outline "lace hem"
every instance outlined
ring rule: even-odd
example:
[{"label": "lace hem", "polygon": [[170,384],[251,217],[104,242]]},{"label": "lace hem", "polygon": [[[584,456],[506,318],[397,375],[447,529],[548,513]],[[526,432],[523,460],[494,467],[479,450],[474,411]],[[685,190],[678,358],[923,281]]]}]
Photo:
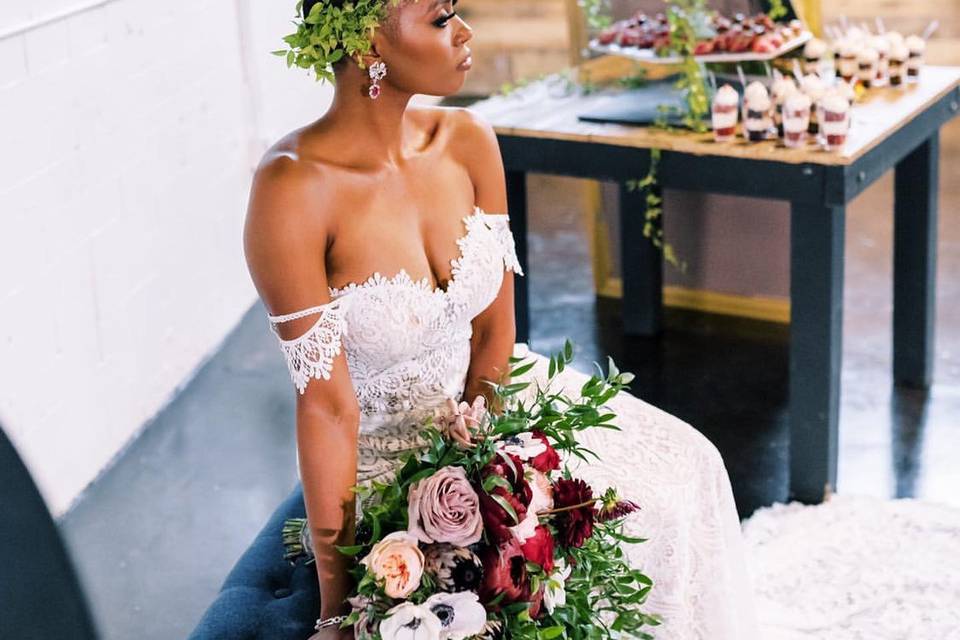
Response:
[{"label": "lace hem", "polygon": [[[348,330],[344,318],[345,306],[343,300],[337,299],[325,304],[282,315],[268,315],[272,329],[277,336],[280,347],[284,354],[291,378],[299,393],[303,394],[310,379],[330,379],[334,358],[341,352],[341,336]],[[289,340],[281,338],[274,325],[315,314],[321,314],[314,324],[300,336]]]},{"label": "lace hem", "polygon": [[507,213],[500,216],[496,216],[490,225],[502,249],[502,256],[505,270],[514,272],[522,277],[524,273],[517,257],[514,237],[509,227]]}]

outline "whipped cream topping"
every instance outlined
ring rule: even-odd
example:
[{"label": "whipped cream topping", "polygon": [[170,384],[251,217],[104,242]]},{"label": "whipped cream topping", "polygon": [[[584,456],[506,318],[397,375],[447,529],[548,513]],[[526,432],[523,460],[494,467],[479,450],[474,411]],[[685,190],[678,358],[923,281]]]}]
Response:
[{"label": "whipped cream topping", "polygon": [[805,45],[803,54],[805,58],[812,59],[818,59],[824,56],[827,50],[827,43],[818,38],[812,38]]},{"label": "whipped cream topping", "polygon": [[724,84],[717,92],[714,98],[714,102],[716,105],[727,106],[735,106],[739,104],[739,94],[730,84]]}]

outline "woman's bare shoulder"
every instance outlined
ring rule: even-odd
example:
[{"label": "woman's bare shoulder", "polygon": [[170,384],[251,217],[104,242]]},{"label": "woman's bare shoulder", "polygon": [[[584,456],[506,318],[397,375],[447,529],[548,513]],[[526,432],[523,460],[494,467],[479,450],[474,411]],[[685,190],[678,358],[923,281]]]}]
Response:
[{"label": "woman's bare shoulder", "polygon": [[492,125],[481,115],[465,107],[449,107],[445,117],[449,133],[447,145],[449,154],[467,171],[474,185],[477,202],[488,211],[506,211],[506,203],[503,164],[496,133]]},{"label": "woman's bare shoulder", "polygon": [[303,143],[303,129],[298,129],[281,138],[265,151],[256,168],[253,178],[248,218],[264,218],[267,224],[293,217],[301,224],[311,223],[328,223],[336,208],[335,168],[305,150]]}]

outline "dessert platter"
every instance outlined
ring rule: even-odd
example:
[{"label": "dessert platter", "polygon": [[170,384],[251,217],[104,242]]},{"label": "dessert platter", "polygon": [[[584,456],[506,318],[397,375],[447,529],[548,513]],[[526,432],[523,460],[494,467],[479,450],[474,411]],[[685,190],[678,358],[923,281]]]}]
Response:
[{"label": "dessert platter", "polygon": [[[725,63],[772,60],[805,44],[813,36],[798,19],[783,23],[775,22],[763,13],[752,16],[738,13],[731,18],[716,14],[709,18],[709,31],[713,34],[699,39],[693,54],[700,62]],[[683,58],[669,49],[669,22],[664,14],[649,15],[638,11],[630,17],[616,22],[602,30],[597,37],[590,40],[588,47],[593,51],[621,56],[648,63],[673,64],[681,62]]]}]

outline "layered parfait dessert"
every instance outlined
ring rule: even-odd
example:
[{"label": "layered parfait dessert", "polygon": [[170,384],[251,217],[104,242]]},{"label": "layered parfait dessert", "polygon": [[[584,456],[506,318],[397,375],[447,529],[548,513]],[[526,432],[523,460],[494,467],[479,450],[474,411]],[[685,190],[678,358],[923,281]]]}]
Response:
[{"label": "layered parfait dessert", "polygon": [[771,94],[774,105],[773,120],[779,136],[782,137],[784,134],[782,114],[783,106],[787,98],[798,91],[796,84],[792,77],[780,75],[778,72],[771,88]]},{"label": "layered parfait dessert", "polygon": [[885,86],[888,81],[888,73],[889,55],[891,47],[890,41],[882,35],[871,37],[868,44],[878,55],[876,70],[871,86]]},{"label": "layered parfait dessert", "polygon": [[907,75],[908,82],[915,82],[919,80],[920,70],[923,65],[926,46],[926,41],[919,36],[913,35],[906,38],[905,43],[908,50]]},{"label": "layered parfait dessert", "polygon": [[783,106],[783,138],[785,146],[792,148],[801,147],[805,145],[811,110],[811,102],[809,97],[803,93],[796,91],[787,97]]},{"label": "layered parfait dessert", "polygon": [[[801,91],[809,97],[812,105],[817,105],[825,93],[827,88],[824,82],[819,75],[813,74],[809,74],[803,77],[801,84]],[[819,130],[819,122],[816,111],[813,111],[809,120],[808,132],[812,134],[817,134]]]},{"label": "layered parfait dessert", "polygon": [[905,43],[902,40],[891,45],[889,64],[889,81],[891,86],[900,87],[904,85],[906,81],[906,74],[909,55],[909,51]]},{"label": "layered parfait dessert", "polygon": [[837,74],[845,81],[849,81],[853,79],[857,76],[858,63],[857,58],[858,49],[856,43],[848,37],[839,42],[837,49],[838,54],[837,67]]},{"label": "layered parfait dessert", "polygon": [[857,55],[858,71],[857,76],[859,81],[864,87],[869,89],[875,84],[878,66],[879,55],[877,51],[869,46],[864,46],[859,51]]},{"label": "layered parfait dessert", "polygon": [[803,54],[804,63],[803,68],[804,73],[818,73],[820,70],[821,63],[828,50],[828,46],[826,42],[818,38],[813,38],[808,41],[804,47]]},{"label": "layered parfait dessert", "polygon": [[728,142],[734,138],[738,120],[739,94],[731,85],[725,84],[719,89],[714,97],[712,105],[712,123],[716,142]]},{"label": "layered parfait dessert", "polygon": [[748,85],[744,97],[744,136],[753,143],[766,139],[773,125],[772,112],[772,104],[766,87],[760,81],[754,81]]},{"label": "layered parfait dessert", "polygon": [[850,126],[850,103],[845,97],[836,92],[831,92],[824,96],[820,103],[821,133],[821,139],[824,146],[827,150],[836,150],[842,148],[846,141]]}]

